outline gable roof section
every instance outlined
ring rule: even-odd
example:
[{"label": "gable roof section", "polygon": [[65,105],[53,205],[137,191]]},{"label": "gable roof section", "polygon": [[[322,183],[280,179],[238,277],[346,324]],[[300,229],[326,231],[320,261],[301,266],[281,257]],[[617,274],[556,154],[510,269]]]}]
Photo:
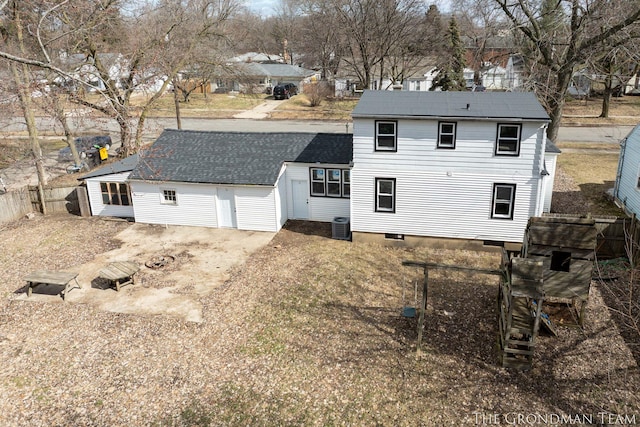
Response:
[{"label": "gable roof section", "polygon": [[120,173],[132,171],[138,163],[138,154],[133,155],[116,162],[110,163],[104,166],[94,170],[80,177],[79,179],[84,179],[91,178]]},{"label": "gable roof section", "polygon": [[139,162],[128,179],[137,180],[247,185],[275,185],[284,162],[339,164],[348,165],[352,159],[352,142],[353,138],[352,134],[306,133],[270,133],[214,132],[174,130],[165,130],[151,147],[141,152]]},{"label": "gable roof section", "polygon": [[550,121],[549,117],[532,92],[451,92],[447,91],[435,92],[400,91],[365,91],[352,113],[353,118],[439,118],[489,120],[495,120]]}]

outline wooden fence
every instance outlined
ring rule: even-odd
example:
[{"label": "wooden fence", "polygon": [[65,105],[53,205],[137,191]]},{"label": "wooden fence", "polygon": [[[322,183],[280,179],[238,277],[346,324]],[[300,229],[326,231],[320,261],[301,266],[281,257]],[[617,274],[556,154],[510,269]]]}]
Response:
[{"label": "wooden fence", "polygon": [[30,200],[29,192],[26,187],[18,190],[5,193],[0,195],[0,224],[11,222],[22,217],[28,213],[33,211]]},{"label": "wooden fence", "polygon": [[[31,212],[42,212],[42,203],[39,196],[38,187],[34,186],[23,187],[23,188],[5,193],[0,195],[0,224],[7,223],[18,219]],[[46,213],[64,213],[81,214],[80,203],[79,198],[86,197],[86,191],[85,187],[71,186],[63,187],[44,187],[44,194]]]},{"label": "wooden fence", "polygon": [[[63,213],[63,212],[76,214],[80,213],[78,198],[78,186],[66,186],[62,187],[46,187],[43,189],[44,195],[44,200],[47,213]],[[28,189],[33,212],[42,212],[42,202],[40,199],[37,186],[29,186]]]}]

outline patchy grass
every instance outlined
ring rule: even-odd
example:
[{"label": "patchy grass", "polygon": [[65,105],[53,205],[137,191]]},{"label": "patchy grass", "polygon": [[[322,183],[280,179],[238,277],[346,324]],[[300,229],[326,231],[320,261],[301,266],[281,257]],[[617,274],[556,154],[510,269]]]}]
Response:
[{"label": "patchy grass", "polygon": [[319,106],[311,107],[310,101],[304,94],[300,94],[283,103],[281,106],[271,113],[270,117],[274,119],[300,119],[323,120],[351,121],[351,113],[357,102],[357,99],[328,99],[323,101]]},{"label": "patchy grass", "polygon": [[602,110],[602,98],[592,98],[584,100],[571,100],[567,102],[564,108],[563,113],[562,125],[635,125],[639,123],[640,109],[640,97],[636,96],[626,96],[618,98],[612,98],[610,106],[609,118],[599,118]]},{"label": "patchy grass", "polygon": [[[186,117],[229,118],[238,113],[252,108],[262,103],[267,96],[263,94],[205,94],[192,94],[189,99],[189,102],[180,102],[181,116]],[[158,100],[152,107],[151,116],[168,117],[175,117],[175,105],[174,98],[172,93],[167,93]],[[137,96],[132,101],[133,104],[138,106],[147,100],[142,96]]]},{"label": "patchy grass", "polygon": [[616,177],[619,154],[619,146],[608,143],[559,143],[558,147],[563,151],[558,157],[558,166],[571,176],[580,189],[581,193],[593,204],[591,215],[620,215],[624,213],[606,196],[606,191],[613,187]]}]

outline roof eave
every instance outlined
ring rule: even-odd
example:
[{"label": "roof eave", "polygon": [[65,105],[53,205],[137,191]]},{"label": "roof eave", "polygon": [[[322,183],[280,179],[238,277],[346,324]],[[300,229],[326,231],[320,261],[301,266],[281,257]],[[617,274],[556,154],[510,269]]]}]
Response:
[{"label": "roof eave", "polygon": [[419,120],[429,119],[436,120],[469,120],[492,121],[500,120],[501,121],[508,121],[521,122],[525,121],[530,122],[542,122],[549,123],[551,120],[547,117],[542,118],[532,117],[525,118],[521,117],[501,117],[479,116],[460,116],[416,115],[405,115],[383,114],[378,115],[374,114],[352,114],[352,118],[379,119],[396,119]]}]

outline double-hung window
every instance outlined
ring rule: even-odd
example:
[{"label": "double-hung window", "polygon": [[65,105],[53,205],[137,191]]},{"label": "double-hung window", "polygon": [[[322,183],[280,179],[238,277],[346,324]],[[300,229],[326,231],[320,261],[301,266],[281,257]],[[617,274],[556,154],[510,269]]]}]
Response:
[{"label": "double-hung window", "polygon": [[332,197],[341,197],[341,181],[342,175],[340,169],[327,169],[327,196]]},{"label": "double-hung window", "polygon": [[376,191],[375,196],[376,200],[376,204],[375,208],[376,212],[388,212],[395,213],[396,191],[396,180],[393,178],[375,178]]},{"label": "double-hung window", "polygon": [[325,168],[311,168],[311,196],[325,196]]},{"label": "double-hung window", "polygon": [[438,148],[455,149],[456,137],[456,122],[439,122],[438,126]]},{"label": "double-hung window", "polygon": [[503,184],[497,183],[493,185],[492,218],[513,219],[516,185],[514,184]]},{"label": "double-hung window", "polygon": [[126,183],[110,182],[101,182],[100,184],[102,196],[102,200],[104,205],[115,205],[130,206],[130,194],[128,185]]},{"label": "double-hung window", "polygon": [[161,204],[176,205],[177,203],[177,199],[176,190],[172,189],[163,189],[162,192]]},{"label": "double-hung window", "polygon": [[342,171],[342,196],[348,198],[350,197],[350,170],[346,169]]},{"label": "double-hung window", "polygon": [[521,127],[521,124],[498,124],[497,137],[495,151],[495,155],[518,156],[520,149]]},{"label": "double-hung window", "polygon": [[375,121],[375,151],[397,151],[397,121]]}]

